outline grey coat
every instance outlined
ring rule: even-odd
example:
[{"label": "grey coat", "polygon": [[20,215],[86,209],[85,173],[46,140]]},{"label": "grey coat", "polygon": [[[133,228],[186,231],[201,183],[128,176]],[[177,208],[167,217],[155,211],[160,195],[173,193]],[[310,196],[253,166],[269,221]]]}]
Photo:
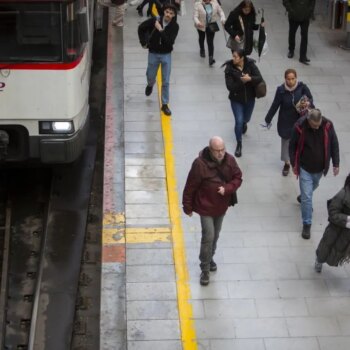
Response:
[{"label": "grey coat", "polygon": [[329,223],[325,230],[325,231],[316,251],[318,261],[322,263],[326,262],[329,266],[336,266],[350,260],[350,229],[346,228],[347,218],[350,214],[350,190],[348,187],[340,190],[332,199],[328,207]]}]

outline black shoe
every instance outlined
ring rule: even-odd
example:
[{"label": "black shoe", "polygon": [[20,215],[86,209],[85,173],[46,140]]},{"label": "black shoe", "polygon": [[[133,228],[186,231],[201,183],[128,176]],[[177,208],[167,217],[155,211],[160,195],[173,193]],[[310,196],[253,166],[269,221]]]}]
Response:
[{"label": "black shoe", "polygon": [[282,174],[283,176],[287,176],[289,174],[290,168],[290,164],[285,163],[284,168],[283,166]]},{"label": "black shoe", "polygon": [[299,61],[301,63],[305,65],[309,65],[309,63],[310,61],[304,58],[300,58]]},{"label": "black shoe", "polygon": [[153,90],[153,86],[149,86],[147,85],[145,89],[145,94],[146,96],[150,96],[151,95]]},{"label": "black shoe", "polygon": [[305,224],[303,226],[302,235],[301,233],[302,238],[306,239],[310,239],[311,233],[311,225]]},{"label": "black shoe", "polygon": [[170,116],[171,116],[171,111],[168,106],[167,104],[163,104],[161,108],[161,110],[165,115]]},{"label": "black shoe", "polygon": [[316,258],[314,266],[314,268],[317,273],[321,273],[322,271],[322,263],[319,262],[317,258]]},{"label": "black shoe", "polygon": [[235,152],[235,156],[237,157],[241,157],[242,153],[242,143],[243,142],[239,141],[238,140]]},{"label": "black shoe", "polygon": [[200,57],[205,58],[205,50],[204,49],[202,50],[201,48],[200,53]]},{"label": "black shoe", "polygon": [[212,272],[217,271],[217,264],[212,260],[211,259],[210,266],[210,271]]},{"label": "black shoe", "polygon": [[247,123],[243,123],[243,128],[242,133],[245,134],[246,133],[248,128]]},{"label": "black shoe", "polygon": [[209,66],[211,66],[216,62],[214,58],[211,56],[209,58]]},{"label": "black shoe", "polygon": [[143,11],[140,5],[136,7],[136,9],[140,17],[143,17]]},{"label": "black shoe", "polygon": [[298,203],[301,203],[301,195],[298,195],[297,198]]},{"label": "black shoe", "polygon": [[287,55],[288,58],[293,58],[294,56],[294,51],[289,51]]},{"label": "black shoe", "polygon": [[205,286],[209,284],[210,279],[209,275],[209,271],[202,271],[201,275],[200,276],[200,284],[203,286]]}]

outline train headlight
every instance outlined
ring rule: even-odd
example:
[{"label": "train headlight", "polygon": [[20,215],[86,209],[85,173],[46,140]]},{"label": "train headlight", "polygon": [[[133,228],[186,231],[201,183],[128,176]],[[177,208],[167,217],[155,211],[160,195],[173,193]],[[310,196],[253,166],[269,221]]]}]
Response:
[{"label": "train headlight", "polygon": [[40,134],[70,134],[74,132],[74,126],[72,121],[44,121],[39,123],[39,130]]}]

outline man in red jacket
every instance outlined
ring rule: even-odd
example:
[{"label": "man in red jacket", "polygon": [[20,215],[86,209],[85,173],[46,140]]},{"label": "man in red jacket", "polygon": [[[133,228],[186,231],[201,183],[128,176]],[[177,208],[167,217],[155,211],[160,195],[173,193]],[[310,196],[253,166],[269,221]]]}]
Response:
[{"label": "man in red jacket", "polygon": [[242,173],[236,162],[235,158],[230,154],[226,152],[224,141],[219,136],[213,136],[209,142],[209,146],[203,149],[193,163],[187,179],[183,194],[183,211],[190,217],[194,211],[200,215],[202,230],[201,246],[199,258],[202,272],[200,278],[200,285],[209,285],[209,271],[217,271],[217,266],[213,259],[223,220],[225,214],[232,201],[232,196],[240,186],[242,182]]}]

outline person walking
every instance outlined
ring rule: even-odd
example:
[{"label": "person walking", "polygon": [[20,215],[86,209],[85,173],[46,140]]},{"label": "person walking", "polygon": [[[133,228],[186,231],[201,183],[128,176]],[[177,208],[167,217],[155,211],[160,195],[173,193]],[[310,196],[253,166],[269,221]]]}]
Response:
[{"label": "person walking", "polygon": [[200,215],[202,231],[201,243],[199,256],[201,272],[200,281],[200,285],[209,285],[209,271],[217,271],[217,266],[213,259],[216,249],[222,223],[226,212],[230,204],[232,204],[232,196],[242,184],[242,173],[236,162],[235,158],[230,154],[226,152],[225,143],[221,137],[215,136],[210,139],[208,146],[203,149],[193,163],[184,188],[182,201],[184,214],[191,216],[195,212]]},{"label": "person walking", "polygon": [[293,129],[289,146],[290,159],[294,174],[299,178],[302,222],[303,222],[302,237],[309,240],[311,234],[312,216],[313,209],[312,202],[313,191],[318,187],[322,174],[326,176],[330,166],[330,159],[332,159],[334,177],[339,174],[339,146],[337,136],[331,121],[324,117],[319,109],[311,109],[308,114],[297,121]]},{"label": "person walking", "polygon": [[300,26],[300,33],[301,37],[299,59],[300,62],[306,65],[309,65],[310,60],[307,56],[308,35],[308,31],[311,17],[313,16],[315,5],[315,0],[283,0],[283,4],[288,14],[289,25],[288,46],[288,58],[293,58],[294,56],[296,31]]},{"label": "person walking", "polygon": [[263,79],[259,70],[256,65],[254,60],[245,56],[243,50],[239,49],[232,52],[232,59],[224,63],[225,69],[225,78],[226,86],[229,92],[229,96],[228,97],[230,101],[235,120],[235,134],[237,143],[235,153],[235,157],[241,157],[242,153],[242,134],[246,133],[248,127],[247,125],[251,118],[254,108],[256,95],[255,88]]},{"label": "person walking", "polygon": [[277,88],[273,102],[265,118],[265,126],[269,129],[273,117],[279,108],[277,127],[278,133],[281,138],[281,159],[284,163],[282,171],[282,176],[288,176],[290,169],[289,145],[292,129],[296,121],[309,109],[314,108],[312,95],[307,85],[302,82],[298,82],[297,77],[297,72],[293,69],[287,69],[284,75],[285,83],[277,87]]},{"label": "person walking", "polygon": [[141,45],[149,50],[147,72],[146,71],[147,81],[147,85],[145,91],[145,96],[150,96],[153,90],[153,87],[156,81],[156,77],[159,66],[161,66],[162,79],[161,98],[162,105],[161,110],[165,115],[170,116],[171,112],[168,105],[169,101],[169,87],[171,68],[171,54],[175,40],[178,34],[179,26],[175,19],[176,13],[176,9],[174,5],[170,4],[165,4],[163,8],[164,15],[159,17],[149,19],[141,23],[138,28],[138,34]]},{"label": "person walking", "polygon": [[209,59],[209,65],[211,66],[215,63],[214,54],[214,43],[215,31],[212,30],[212,25],[218,26],[216,25],[219,18],[223,26],[225,23],[225,16],[224,12],[219,4],[216,0],[202,0],[194,3],[194,24],[197,29],[199,38],[200,56],[204,58],[205,54],[204,42],[206,37],[207,42]]},{"label": "person walking", "polygon": [[245,0],[241,1],[239,5],[231,11],[225,23],[225,29],[228,34],[238,42],[244,39],[244,51],[245,55],[251,55],[253,48],[253,42],[254,30],[259,30],[259,24],[256,23],[256,13],[255,8],[251,0]]},{"label": "person walking", "polygon": [[322,270],[322,264],[326,263],[331,266],[337,266],[350,261],[350,174],[347,175],[344,186],[332,199],[327,202],[328,212],[328,219],[329,223],[317,248],[316,253],[315,270],[320,273]]}]

